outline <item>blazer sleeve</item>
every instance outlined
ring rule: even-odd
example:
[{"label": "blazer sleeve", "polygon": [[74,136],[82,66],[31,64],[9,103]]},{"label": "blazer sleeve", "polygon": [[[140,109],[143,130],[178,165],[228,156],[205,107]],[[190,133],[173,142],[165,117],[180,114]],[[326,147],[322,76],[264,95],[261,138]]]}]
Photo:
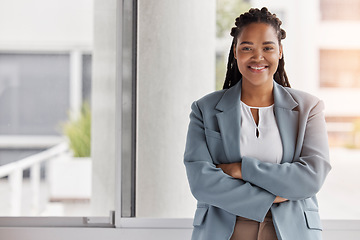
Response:
[{"label": "blazer sleeve", "polygon": [[324,104],[320,100],[311,110],[306,121],[306,124],[300,157],[291,162],[287,162],[280,164],[266,163],[254,158],[246,157],[242,157],[242,172],[243,180],[254,184],[263,188],[277,196],[281,196],[290,200],[300,200],[314,196],[320,189],[327,175],[331,168],[329,161],[329,154],[328,143],[325,119],[323,114]]},{"label": "blazer sleeve", "polygon": [[192,111],[190,115],[190,122],[188,130],[186,146],[184,157],[184,162],[191,191],[194,196],[197,200],[225,210],[233,214],[245,217],[259,222],[263,221],[266,214],[270,208],[276,196],[269,192],[248,182],[238,179],[233,178],[225,173],[214,165],[211,156],[207,147],[204,130],[204,126],[201,112],[196,102],[192,103]]}]

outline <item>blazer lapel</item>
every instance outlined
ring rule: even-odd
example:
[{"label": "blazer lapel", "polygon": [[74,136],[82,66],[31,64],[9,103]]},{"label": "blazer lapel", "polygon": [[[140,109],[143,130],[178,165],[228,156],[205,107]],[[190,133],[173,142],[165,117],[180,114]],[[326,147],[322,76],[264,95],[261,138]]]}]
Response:
[{"label": "blazer lapel", "polygon": [[[220,113],[216,114],[225,152],[229,162],[238,162],[241,160],[240,145],[241,119],[240,107],[241,95],[241,81],[234,86],[226,91],[216,107],[217,110],[221,111]],[[296,108],[298,104],[286,89],[278,84],[274,80],[274,87],[273,91],[274,97],[274,111],[283,146],[283,153],[282,162],[290,162],[293,160],[296,144],[298,128],[298,112]]]},{"label": "blazer lapel", "polygon": [[276,120],[280,134],[282,142],[283,148],[283,155],[281,163],[287,162],[291,162],[293,159],[296,146],[296,142],[298,130],[298,112],[296,108],[298,104],[286,89],[275,82],[273,91],[274,95],[274,108]]},{"label": "blazer lapel", "polygon": [[241,160],[240,149],[240,135],[241,117],[240,113],[241,85],[241,81],[231,88],[226,91],[221,99],[218,103],[216,107],[217,110],[222,111],[216,115],[221,135],[226,156],[227,156],[229,163],[234,162],[238,162]]}]

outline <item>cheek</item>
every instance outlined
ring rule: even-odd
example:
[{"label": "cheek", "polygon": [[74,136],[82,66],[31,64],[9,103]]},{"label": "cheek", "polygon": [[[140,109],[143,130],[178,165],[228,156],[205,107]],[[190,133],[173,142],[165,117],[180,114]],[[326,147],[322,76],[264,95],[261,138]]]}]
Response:
[{"label": "cheek", "polygon": [[274,54],[268,57],[270,58],[268,58],[273,64],[277,66],[279,62],[280,58],[279,60],[280,56],[278,54]]},{"label": "cheek", "polygon": [[244,69],[248,68],[247,67],[246,62],[244,59],[240,58],[238,58],[237,61],[237,65],[240,72]]},{"label": "cheek", "polygon": [[279,62],[279,59],[278,58],[274,58],[273,62],[272,60],[272,65],[270,69],[270,73],[273,74],[275,74],[277,70]]},{"label": "cheek", "polygon": [[237,59],[236,59],[239,69],[240,67],[244,68],[249,60],[249,56],[248,58],[245,54],[239,54],[238,52],[237,57]]}]

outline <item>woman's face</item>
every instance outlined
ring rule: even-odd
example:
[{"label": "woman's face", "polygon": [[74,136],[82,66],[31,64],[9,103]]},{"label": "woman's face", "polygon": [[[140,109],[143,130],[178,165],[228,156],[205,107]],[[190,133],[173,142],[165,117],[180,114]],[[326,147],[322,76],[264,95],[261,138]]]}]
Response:
[{"label": "woman's face", "polygon": [[244,27],[238,38],[236,44],[234,47],[234,55],[237,60],[238,68],[243,77],[243,82],[245,82],[255,86],[260,86],[273,81],[273,76],[277,69],[279,60],[282,56],[282,47],[279,43],[275,29],[271,25],[263,23],[252,23]]}]

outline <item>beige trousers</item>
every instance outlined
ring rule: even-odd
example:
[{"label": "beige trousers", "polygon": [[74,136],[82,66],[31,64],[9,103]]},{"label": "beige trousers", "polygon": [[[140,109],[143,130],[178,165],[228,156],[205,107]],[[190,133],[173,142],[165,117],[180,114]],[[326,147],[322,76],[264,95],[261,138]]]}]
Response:
[{"label": "beige trousers", "polygon": [[269,211],[266,216],[264,220],[264,222],[259,222],[238,216],[235,225],[233,234],[230,240],[277,240],[277,238],[272,219],[271,211]]}]

